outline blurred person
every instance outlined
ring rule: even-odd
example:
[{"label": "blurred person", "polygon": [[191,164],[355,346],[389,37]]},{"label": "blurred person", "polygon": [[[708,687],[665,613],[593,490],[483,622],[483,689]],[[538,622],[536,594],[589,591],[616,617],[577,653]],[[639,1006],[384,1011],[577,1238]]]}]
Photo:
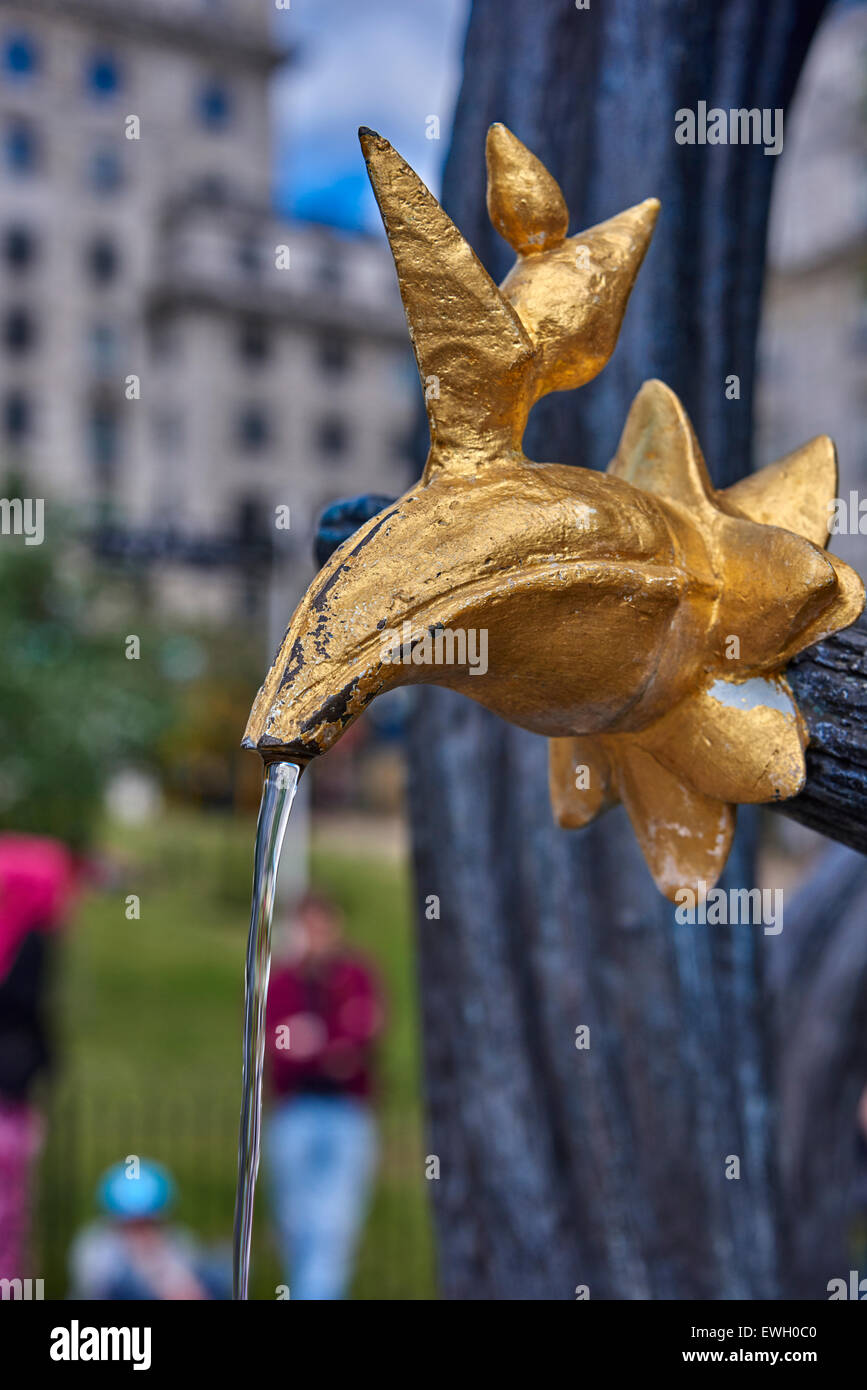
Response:
[{"label": "blurred person", "polygon": [[342,943],[342,918],[335,904],[321,894],[307,893],[297,907],[288,935],[289,958],[273,971],[267,1003],[267,1055],[273,1100],[265,1136],[274,1210],[285,1276],[293,1300],[336,1300],[346,1297],[376,1162],[376,1131],[371,1102],[374,1041],[382,1029],[384,1013],[381,993],[372,969]]},{"label": "blurred person", "polygon": [[42,1118],[33,1096],[39,1079],[49,1070],[53,1053],[46,1021],[45,997],[49,978],[50,937],[63,925],[77,886],[78,868],[72,852],[55,839],[0,832],[0,1279],[29,1278],[34,1167],[42,1142]]},{"label": "blurred person", "polygon": [[191,1234],[168,1223],[167,1217],[175,1199],[175,1185],[170,1173],[158,1163],[143,1159],[132,1164],[129,1159],[110,1168],[99,1181],[97,1196],[105,1218],[83,1229],[75,1238],[70,1253],[71,1298],[117,1302],[123,1300],[182,1301],[224,1300],[230,1297],[231,1275],[228,1261],[219,1262],[204,1252]]}]

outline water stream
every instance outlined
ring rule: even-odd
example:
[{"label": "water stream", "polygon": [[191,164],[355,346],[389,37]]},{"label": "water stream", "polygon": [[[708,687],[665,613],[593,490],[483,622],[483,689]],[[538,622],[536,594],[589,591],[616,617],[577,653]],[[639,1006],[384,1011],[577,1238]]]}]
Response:
[{"label": "water stream", "polygon": [[243,1050],[242,1093],[233,1248],[233,1299],[247,1300],[254,1201],[260,1151],[263,1070],[265,1047],[264,1017],[270,970],[272,918],[275,886],[283,840],[300,774],[299,766],[288,762],[271,763],[266,769],[256,835],[252,904],[245,970],[245,1008]]}]

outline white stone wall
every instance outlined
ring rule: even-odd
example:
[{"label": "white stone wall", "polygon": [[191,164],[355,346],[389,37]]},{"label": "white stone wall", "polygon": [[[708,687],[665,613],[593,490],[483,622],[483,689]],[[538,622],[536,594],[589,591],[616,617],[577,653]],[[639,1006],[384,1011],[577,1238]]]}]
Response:
[{"label": "white stone wall", "polygon": [[[819,434],[831,434],[838,448],[841,498],[854,489],[867,503],[867,9],[857,8],[832,10],[813,42],[786,124],[784,148],[775,177],[759,355],[756,420],[756,462],[765,465]],[[867,577],[867,515],[864,534],[835,535],[832,548]]]},{"label": "white stone wall", "polygon": [[[11,390],[24,391],[34,407],[33,430],[19,447],[0,437],[0,463],[22,465],[32,494],[62,499],[91,515],[101,499],[88,420],[97,403],[117,418],[119,452],[110,502],[120,523],[137,528],[164,527],[218,537],[236,530],[241,499],[256,501],[270,516],[279,503],[292,507],[292,532],[276,538],[290,562],[282,581],[294,590],[308,574],[311,520],[323,503],[350,492],[403,490],[411,475],[398,441],[409,433],[419,389],[407,368],[407,339],[391,261],[384,244],[313,227],[283,225],[268,213],[271,178],[268,97],[270,13],[256,0],[94,0],[66,12],[59,0],[0,0],[0,139],[12,121],[29,120],[44,146],[42,165],[26,178],[12,177],[0,161],[0,237],[11,225],[31,227],[40,246],[37,262],[22,274],[0,264],[0,323],[14,307],[28,311],[39,331],[35,347],[12,355],[0,344],[0,406]],[[151,575],[168,605],[188,613],[230,612],[238,576],[165,565]],[[116,93],[96,100],[84,81],[85,66],[96,52],[111,54],[124,79]],[[198,119],[198,95],[211,80],[220,82],[231,99],[231,117],[215,132]],[[99,287],[85,271],[85,250],[97,237],[109,240],[119,254],[118,274]],[[237,349],[242,325],[251,315],[262,321],[270,344],[267,359],[258,365],[244,363]],[[6,41],[16,34],[27,35],[39,52],[38,70],[16,78],[3,63]],[[247,452],[238,444],[238,418],[253,405],[267,413],[270,437],[262,450]],[[118,160],[123,184],[110,194],[92,191],[86,169],[97,148]],[[340,375],[322,369],[319,343],[328,335],[345,341],[350,365]],[[348,447],[338,458],[318,448],[318,430],[325,419],[344,421]],[[117,346],[100,368],[94,359],[93,333],[114,333]],[[262,272],[252,274],[238,259],[241,247],[258,250]],[[288,243],[292,267],[278,271],[274,248]],[[127,375],[140,377],[141,400],[124,398]],[[130,114],[140,120],[140,140],[124,138]],[[336,281],[323,279],[323,264],[336,268]]]}]

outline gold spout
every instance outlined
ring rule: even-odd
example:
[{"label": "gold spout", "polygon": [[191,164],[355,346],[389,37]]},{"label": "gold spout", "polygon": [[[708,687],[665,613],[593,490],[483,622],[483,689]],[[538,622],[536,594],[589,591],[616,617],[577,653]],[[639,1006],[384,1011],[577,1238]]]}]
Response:
[{"label": "gold spout", "polygon": [[432,446],[421,482],[363,526],[332,555],[300,603],[252,710],[244,742],[266,758],[306,762],[329,748],[377,694],[400,685],[429,682],[460,691],[516,724],[549,737],[552,803],[560,825],[582,826],[612,802],[623,800],[658,886],[671,897],[684,884],[714,883],[729,852],[736,803],[795,795],[804,781],[805,729],[782,672],[795,652],[853,621],[865,603],[863,586],[852,570],[826,553],[828,504],[837,489],[832,442],[822,438],[723,493],[713,490],[689,420],[676,396],[660,382],[646,382],[632,406],[616,456],[606,474],[526,460],[520,447],[530,407],[545,392],[584,385],[610,358],[659,209],[652,199],[570,239],[563,195],[545,167],[503,126],[493,126],[488,139],[488,204],[493,223],[517,252],[517,262],[499,290],[431,194],[385,139],[362,129],[361,143],[393,252],[428,411]]}]

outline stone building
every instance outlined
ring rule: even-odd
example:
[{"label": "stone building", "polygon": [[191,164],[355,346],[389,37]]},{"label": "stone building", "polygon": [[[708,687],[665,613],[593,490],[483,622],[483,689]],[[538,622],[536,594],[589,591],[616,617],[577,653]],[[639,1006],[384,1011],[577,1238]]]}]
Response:
[{"label": "stone building", "polygon": [[[784,148],[776,175],[769,233],[768,261],[759,349],[756,462],[769,463],[818,434],[831,434],[837,446],[840,464],[840,495],[848,504],[850,491],[867,502],[867,8],[838,6],[831,10],[812,44],[786,126]],[[834,535],[833,549],[867,577],[867,514],[863,515],[863,530]]]},{"label": "stone building", "polygon": [[100,554],[137,564],[161,606],[190,617],[231,617],[260,608],[276,575],[283,612],[310,574],[310,533],[314,515],[328,500],[363,490],[394,494],[406,486],[416,390],[390,255],[384,243],[312,225],[284,223],[272,214],[268,79],[278,63],[291,60],[269,37],[270,6],[248,0],[0,0],[0,463],[23,476],[28,494],[70,504],[94,531]]}]

